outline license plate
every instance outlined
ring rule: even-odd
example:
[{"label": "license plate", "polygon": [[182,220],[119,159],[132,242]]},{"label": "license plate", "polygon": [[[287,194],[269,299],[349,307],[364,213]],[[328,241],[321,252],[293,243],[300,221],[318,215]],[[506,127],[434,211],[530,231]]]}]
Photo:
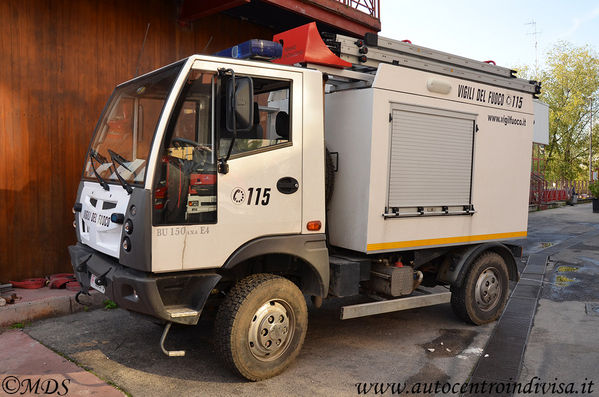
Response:
[{"label": "license plate", "polygon": [[103,285],[97,285],[96,283],[97,277],[93,274],[91,274],[90,282],[90,286],[100,292],[104,294],[105,294],[105,286]]}]

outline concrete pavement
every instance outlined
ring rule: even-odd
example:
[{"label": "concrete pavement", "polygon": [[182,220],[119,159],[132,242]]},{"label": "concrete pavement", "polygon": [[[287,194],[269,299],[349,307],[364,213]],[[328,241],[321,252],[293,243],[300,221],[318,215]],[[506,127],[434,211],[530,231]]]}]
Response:
[{"label": "concrete pavement", "polygon": [[74,300],[75,292],[64,289],[52,289],[46,287],[38,289],[23,289],[17,288],[2,295],[16,294],[17,302],[0,307],[0,354],[2,358],[0,368],[0,396],[9,395],[58,395],[81,396],[123,396],[121,392],[104,381],[44,346],[19,329],[1,328],[13,326],[23,327],[36,320],[56,317],[101,307],[104,296],[96,292],[80,299],[88,305],[80,305]]},{"label": "concrete pavement", "polygon": [[2,364],[0,368],[0,395],[41,395],[123,397],[123,393],[75,364],[45,347],[20,330],[9,330],[0,334],[0,351],[2,355]]}]

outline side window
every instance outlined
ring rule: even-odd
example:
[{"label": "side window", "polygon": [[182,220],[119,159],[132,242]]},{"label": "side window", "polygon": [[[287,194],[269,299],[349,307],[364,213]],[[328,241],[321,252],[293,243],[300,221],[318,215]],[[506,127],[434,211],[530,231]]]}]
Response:
[{"label": "side window", "polygon": [[153,225],[192,224],[216,223],[217,208],[216,201],[216,155],[214,146],[213,113],[213,104],[215,81],[215,74],[209,72],[191,71],[188,79],[173,113],[177,115],[169,124],[166,131],[157,172],[157,182],[153,192]]},{"label": "side window", "polygon": [[[254,95],[254,125],[249,132],[238,133],[231,154],[234,155],[274,146],[288,143],[292,141],[291,126],[290,99],[291,81],[260,78],[253,77]],[[220,155],[224,156],[232,138],[232,133],[228,132],[222,127],[220,138]]]}]

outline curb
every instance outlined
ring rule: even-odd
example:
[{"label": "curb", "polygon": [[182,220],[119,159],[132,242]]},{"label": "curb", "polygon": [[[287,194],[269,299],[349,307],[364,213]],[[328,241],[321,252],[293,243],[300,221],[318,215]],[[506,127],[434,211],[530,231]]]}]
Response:
[{"label": "curb", "polygon": [[90,296],[83,296],[80,301],[85,302],[90,302],[84,306],[75,301],[75,294],[69,295],[49,297],[37,300],[26,302],[20,302],[0,307],[0,327],[5,327],[17,323],[23,323],[50,317],[54,317],[71,314],[85,310],[85,308],[94,309],[102,307],[102,303],[105,298],[103,294],[92,292]]}]

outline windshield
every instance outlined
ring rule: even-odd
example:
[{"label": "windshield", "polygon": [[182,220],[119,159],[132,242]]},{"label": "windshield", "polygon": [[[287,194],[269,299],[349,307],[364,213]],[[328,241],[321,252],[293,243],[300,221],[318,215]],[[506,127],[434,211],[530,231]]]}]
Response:
[{"label": "windshield", "polygon": [[146,165],[156,126],[166,99],[183,65],[179,64],[117,88],[112,95],[109,103],[106,107],[96,131],[88,156],[84,174],[84,178],[99,179],[107,182],[126,183],[135,185],[143,184],[146,173]]}]

